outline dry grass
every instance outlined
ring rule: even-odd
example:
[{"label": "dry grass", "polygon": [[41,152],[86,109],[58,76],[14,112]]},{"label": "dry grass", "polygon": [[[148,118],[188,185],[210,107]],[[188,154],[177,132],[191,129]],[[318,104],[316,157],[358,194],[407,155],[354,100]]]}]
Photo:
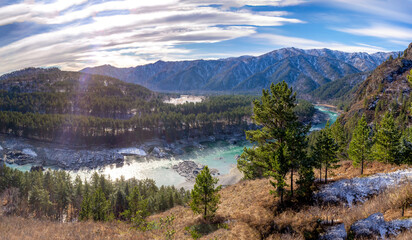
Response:
[{"label": "dry grass", "polygon": [[395,239],[398,240],[411,240],[412,238],[412,230],[408,230],[410,231],[406,231],[398,235]]},{"label": "dry grass", "polygon": [[[264,236],[269,234],[271,229],[272,224],[275,217],[272,210],[276,204],[275,198],[269,194],[271,186],[267,179],[253,180],[243,181],[237,184],[225,188],[220,192],[221,196],[221,202],[218,209],[216,218],[220,222],[228,223],[229,229],[220,229],[200,239],[260,239]],[[169,216],[173,214],[176,218],[172,226],[176,229],[175,239],[190,239],[190,235],[184,229],[202,222],[201,217],[193,214],[190,208],[184,207],[177,207],[163,213],[149,217],[150,221],[160,219],[158,218]],[[157,233],[153,232],[151,237],[156,238]]]},{"label": "dry grass", "polygon": [[131,230],[127,224],[114,222],[110,223],[83,222],[79,223],[62,223],[32,219],[24,219],[20,217],[8,217],[0,216],[0,239],[3,240],[48,239],[64,240],[67,239],[133,239],[146,239],[142,234],[134,230]]},{"label": "dry grass", "polygon": [[[328,179],[334,181],[344,179],[348,179],[356,177],[360,177],[360,167],[356,168],[353,166],[352,161],[345,160],[339,162],[340,167],[328,171]],[[407,165],[397,165],[387,164],[375,161],[373,162],[366,162],[364,169],[364,176],[372,175],[378,173],[386,173],[393,172],[397,170],[404,169],[408,167]],[[315,169],[315,177],[319,178],[319,171]],[[324,181],[324,172],[322,172],[323,178]]]},{"label": "dry grass", "polygon": [[[322,231],[322,226],[318,223],[319,219],[324,221],[334,219],[334,221],[343,222],[347,228],[355,221],[366,217],[373,213],[380,212],[384,213],[385,219],[390,220],[400,218],[401,211],[399,207],[402,200],[408,196],[412,196],[412,185],[404,185],[394,189],[388,190],[364,203],[356,205],[351,208],[347,208],[343,206],[302,206],[298,209],[289,209],[276,215],[274,210],[277,204],[277,199],[268,193],[272,188],[268,179],[242,181],[221,190],[221,201],[217,214],[217,221],[227,223],[228,229],[221,228],[201,238],[208,239],[304,239],[304,233],[311,234]],[[96,223],[92,222],[72,223],[62,223],[13,217],[2,217],[0,212],[0,239],[103,239],[165,239],[164,230],[154,230],[145,233],[130,229],[130,224],[116,222]],[[191,239],[191,235],[184,228],[203,223],[200,215],[193,214],[189,207],[179,206],[162,213],[150,216],[148,221],[156,221],[167,216],[175,215],[172,228],[176,230],[174,239]],[[331,171],[329,175],[335,180],[346,178],[351,178],[359,176],[359,169],[353,167],[350,161],[342,161],[340,167]],[[388,165],[377,163],[369,163],[365,169],[365,175],[381,172],[391,172],[405,167]],[[397,239],[411,239],[411,232],[400,235]],[[405,213],[405,217],[412,217],[412,209],[408,209]]]},{"label": "dry grass", "polygon": [[[289,237],[292,235],[298,235],[303,238],[304,233],[315,233],[324,230],[322,226],[318,224],[319,220],[327,225],[333,220],[334,223],[344,223],[348,231],[350,227],[355,221],[366,218],[372,214],[379,212],[383,213],[386,221],[388,221],[401,218],[401,207],[404,200],[412,197],[412,183],[406,183],[404,184],[387,190],[381,194],[374,197],[362,204],[360,203],[349,208],[344,206],[308,206],[300,211],[288,210],[276,216],[275,223],[280,232],[288,231],[290,232]],[[412,209],[410,208],[405,211],[404,217],[408,218],[412,218]]]}]

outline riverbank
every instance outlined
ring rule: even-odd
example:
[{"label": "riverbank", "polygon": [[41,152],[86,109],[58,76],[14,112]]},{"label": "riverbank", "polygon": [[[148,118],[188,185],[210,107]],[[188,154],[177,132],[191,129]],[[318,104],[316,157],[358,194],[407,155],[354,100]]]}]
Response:
[{"label": "riverbank", "polygon": [[220,141],[228,141],[231,145],[245,140],[244,133],[236,132],[230,135],[222,134],[217,134],[213,136],[208,136],[183,139],[170,143],[163,139],[154,138],[141,144],[133,144],[129,146],[110,148],[102,146],[100,147],[76,147],[65,145],[38,141],[2,134],[0,134],[0,162],[3,161],[8,164],[21,166],[25,165],[40,166],[47,168],[55,168],[65,170],[73,170],[77,171],[85,168],[90,169],[100,169],[110,164],[122,165],[126,162],[126,158],[132,156],[136,158],[144,158],[144,160],[157,160],[175,158],[189,152],[205,148],[212,143]]},{"label": "riverbank", "polygon": [[340,114],[344,113],[345,112],[337,108],[338,107],[333,105],[322,103],[317,103],[314,105],[318,106],[322,106],[330,109],[334,111],[339,113]]},{"label": "riverbank", "polygon": [[[218,134],[210,136],[183,139],[170,143],[163,139],[153,139],[140,144],[133,144],[116,148],[100,147],[86,147],[81,148],[58,144],[47,143],[5,135],[0,135],[0,161],[5,161],[10,167],[29,172],[32,166],[41,166],[55,170],[67,170],[73,178],[77,176],[88,179],[96,172],[107,176],[114,180],[122,176],[126,179],[132,178],[141,179],[155,179],[157,186],[166,185],[182,186],[189,189],[193,186],[194,182],[187,181],[188,174],[181,174],[172,167],[182,162],[192,161],[201,166],[207,166],[211,169],[216,169],[216,175],[220,180],[221,185],[230,185],[239,181],[242,177],[236,168],[236,156],[243,152],[243,148],[252,146],[245,139],[244,133],[234,132],[230,134]],[[315,122],[311,130],[321,130],[329,119],[333,123],[339,114],[323,106],[316,106],[317,110]],[[191,178],[194,179],[192,172]]]}]

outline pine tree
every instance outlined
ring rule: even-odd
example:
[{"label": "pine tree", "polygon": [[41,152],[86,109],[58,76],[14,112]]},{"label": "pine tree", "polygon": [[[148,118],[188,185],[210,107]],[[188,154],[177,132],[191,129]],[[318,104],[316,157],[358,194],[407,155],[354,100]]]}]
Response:
[{"label": "pine tree", "polygon": [[322,165],[325,169],[325,183],[327,183],[327,177],[328,169],[337,167],[336,163],[339,161],[337,157],[338,146],[332,136],[330,128],[329,121],[328,121],[324,129],[322,129],[317,137],[315,146],[313,152],[315,158],[318,162],[321,171]]},{"label": "pine tree", "polygon": [[291,193],[293,193],[293,174],[305,160],[307,160],[305,151],[306,141],[306,134],[309,128],[304,126],[299,122],[294,110],[296,106],[296,94],[284,81],[275,85],[272,83],[269,90],[263,89],[261,100],[255,100],[253,111],[254,112],[253,119],[256,124],[263,127],[258,130],[252,130],[246,132],[247,139],[255,145],[254,147],[249,149],[245,148],[238,162],[238,168],[244,173],[246,178],[252,178],[266,176],[272,177],[276,180],[270,182],[276,190],[270,193],[279,193],[282,204],[286,185],[285,178],[290,171],[291,177]]},{"label": "pine tree", "polygon": [[364,167],[364,161],[368,159],[369,158],[370,150],[370,146],[371,144],[369,138],[370,131],[367,124],[365,115],[362,115],[362,117],[359,121],[357,126],[354,131],[352,137],[352,139],[349,145],[349,156],[352,161],[354,166],[359,166],[360,163],[361,165],[361,175],[363,175]]},{"label": "pine tree", "polygon": [[399,163],[410,164],[412,164],[412,127],[408,127],[410,128],[405,129],[402,135],[400,142],[399,156],[400,158]]},{"label": "pine tree", "polygon": [[391,163],[397,163],[397,159],[399,151],[400,143],[400,138],[401,136],[399,131],[395,125],[394,118],[390,113],[386,112],[376,129],[373,139],[374,144],[372,148],[372,154],[375,159],[382,162]]},{"label": "pine tree", "polygon": [[346,155],[347,139],[344,127],[343,126],[340,121],[340,119],[339,119],[332,125],[331,130],[331,132],[333,137],[335,141],[338,145],[339,149],[338,150],[340,156],[343,157]]},{"label": "pine tree", "polygon": [[83,197],[82,203],[81,204],[79,216],[80,220],[87,220],[91,217],[92,213],[91,206],[91,200],[90,196],[86,193]]},{"label": "pine tree", "polygon": [[104,221],[108,219],[108,203],[106,198],[105,198],[103,190],[99,187],[98,187],[93,194],[91,198],[91,214],[94,221]]},{"label": "pine tree", "polygon": [[215,188],[215,184],[217,184],[218,180],[217,178],[213,178],[210,173],[208,166],[205,166],[203,170],[198,174],[196,178],[196,182],[192,191],[191,192],[191,199],[190,206],[194,213],[198,214],[202,214],[205,220],[209,220],[214,217],[215,213],[217,209],[220,198],[219,192],[221,188],[221,185]]}]

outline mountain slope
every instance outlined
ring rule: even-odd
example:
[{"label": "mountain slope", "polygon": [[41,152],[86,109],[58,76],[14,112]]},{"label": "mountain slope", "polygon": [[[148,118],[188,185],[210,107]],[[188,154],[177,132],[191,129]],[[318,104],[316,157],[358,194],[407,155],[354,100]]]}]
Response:
[{"label": "mountain slope", "polygon": [[411,112],[408,113],[411,102],[412,85],[407,82],[407,76],[412,69],[412,42],[405,51],[402,57],[386,61],[376,68],[368,78],[363,82],[360,85],[353,97],[350,108],[347,114],[345,114],[345,118],[349,119],[355,116],[359,116],[365,112],[370,121],[379,116],[385,111],[392,111],[396,118],[400,116],[403,120],[402,124],[408,124],[412,123]]},{"label": "mountain slope", "polygon": [[132,68],[118,68],[108,65],[82,69],[81,72],[111,76],[125,81],[139,84],[154,90],[173,91],[199,90],[228,91],[247,91],[259,89],[266,87],[272,82],[278,82],[284,80],[296,89],[302,93],[307,93],[324,84],[354,73],[372,70],[391,56],[396,56],[398,52],[368,54],[364,53],[349,53],[324,49],[305,50],[294,48],[283,48],[256,57],[248,56],[215,60],[203,60],[168,62],[161,61]]},{"label": "mountain slope", "polygon": [[0,77],[0,110],[5,111],[10,111],[53,114],[70,114],[102,117],[125,118],[130,117],[132,109],[136,107],[132,103],[138,103],[147,102],[157,95],[148,89],[139,85],[128,83],[122,81],[111,77],[99,75],[94,75],[77,72],[62,71],[56,68],[40,69],[42,68],[28,68],[23,70],[18,71],[7,74]]},{"label": "mountain slope", "polygon": [[343,102],[350,100],[353,96],[359,84],[363,82],[372,72],[368,71],[366,72],[362,72],[348,75],[344,77],[334,81],[327,83],[323,85],[303,97],[309,100],[317,102],[330,102],[330,103],[338,101]]}]

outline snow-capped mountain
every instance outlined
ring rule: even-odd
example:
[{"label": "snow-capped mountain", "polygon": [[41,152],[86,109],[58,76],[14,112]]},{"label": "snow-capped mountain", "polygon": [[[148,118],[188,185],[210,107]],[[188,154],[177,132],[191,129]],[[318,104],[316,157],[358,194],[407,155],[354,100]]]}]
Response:
[{"label": "snow-capped mountain", "polygon": [[295,48],[283,48],[256,57],[252,56],[214,60],[179,61],[171,62],[158,61],[154,63],[130,68],[118,68],[108,65],[82,69],[81,72],[111,76],[129,82],[140,84],[153,90],[174,91],[199,90],[228,91],[246,91],[268,87],[270,83],[284,80],[295,89],[302,93],[307,93],[324,84],[354,73],[372,70],[391,56],[396,57],[399,52],[382,52],[371,54],[361,52],[350,53],[325,49],[316,49],[306,50]]}]

